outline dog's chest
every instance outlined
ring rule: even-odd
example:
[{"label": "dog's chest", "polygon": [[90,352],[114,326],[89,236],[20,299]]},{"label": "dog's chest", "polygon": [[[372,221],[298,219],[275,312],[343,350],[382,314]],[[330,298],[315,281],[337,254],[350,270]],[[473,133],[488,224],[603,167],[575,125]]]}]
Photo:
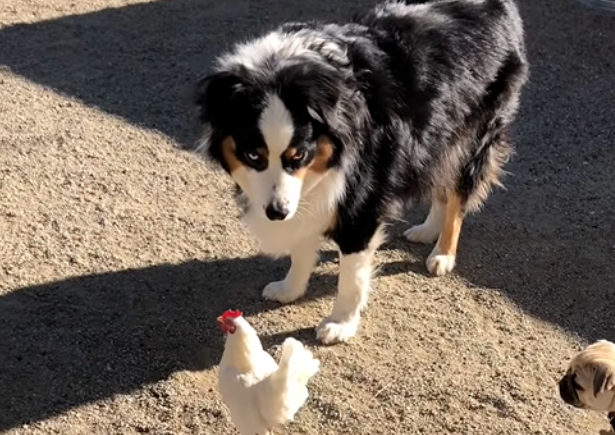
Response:
[{"label": "dog's chest", "polygon": [[330,226],[334,217],[334,212],[329,210],[320,210],[312,208],[302,208],[298,211],[293,218],[287,221],[271,221],[266,218],[264,214],[252,209],[243,217],[243,222],[251,233],[255,236],[259,243],[261,251],[266,254],[274,256],[281,256],[289,254],[291,249],[300,244],[309,238],[321,237]]}]

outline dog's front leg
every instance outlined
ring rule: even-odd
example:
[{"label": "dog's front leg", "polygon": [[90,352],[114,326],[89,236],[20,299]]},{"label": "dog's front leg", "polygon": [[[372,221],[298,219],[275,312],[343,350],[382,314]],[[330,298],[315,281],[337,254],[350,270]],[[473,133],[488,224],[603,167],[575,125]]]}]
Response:
[{"label": "dog's front leg", "polygon": [[284,280],[269,283],[263,290],[263,297],[267,299],[276,301],[282,303],[289,303],[293,302],[301,297],[305,294],[309,280],[315,265],[318,258],[318,252],[321,241],[319,237],[313,237],[294,247],[291,251],[291,266]]},{"label": "dog's front leg", "polygon": [[317,328],[317,336],[323,343],[328,344],[348,341],[356,334],[360,321],[361,311],[366,307],[373,271],[372,264],[375,251],[382,242],[384,237],[383,231],[379,227],[363,249],[355,252],[349,252],[341,247],[337,297],[331,314],[328,318],[324,319]]}]

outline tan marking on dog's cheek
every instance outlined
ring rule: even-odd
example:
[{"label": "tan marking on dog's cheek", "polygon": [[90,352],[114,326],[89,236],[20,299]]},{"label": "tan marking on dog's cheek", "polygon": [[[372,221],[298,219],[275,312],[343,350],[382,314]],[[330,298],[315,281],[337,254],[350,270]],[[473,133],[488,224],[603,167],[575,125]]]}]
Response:
[{"label": "tan marking on dog's cheek", "polygon": [[239,187],[242,192],[249,197],[251,197],[252,193],[250,180],[248,174],[247,166],[237,166],[237,169],[230,173],[230,175],[233,180]]},{"label": "tan marking on dog's cheek", "polygon": [[237,159],[235,151],[236,146],[234,140],[229,136],[223,140],[222,145],[222,157],[228,169],[231,174],[241,168],[246,166],[242,162]]},{"label": "tan marking on dog's cheek", "polygon": [[302,181],[303,182],[307,174],[308,167],[304,167],[300,168],[291,174],[294,177]]},{"label": "tan marking on dog's cheek", "polygon": [[321,174],[325,172],[329,169],[329,163],[333,155],[334,151],[332,142],[329,138],[325,136],[321,136],[317,142],[317,151],[316,155],[308,167],[310,171],[316,172]]}]

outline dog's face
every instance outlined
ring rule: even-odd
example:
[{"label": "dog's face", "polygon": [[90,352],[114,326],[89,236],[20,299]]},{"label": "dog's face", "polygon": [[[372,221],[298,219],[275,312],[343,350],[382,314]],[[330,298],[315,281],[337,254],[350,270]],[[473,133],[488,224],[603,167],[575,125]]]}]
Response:
[{"label": "dog's face", "polygon": [[204,129],[201,146],[211,158],[225,169],[248,198],[250,205],[273,221],[292,219],[299,209],[302,197],[317,185],[339,158],[340,148],[327,121],[335,109],[339,93],[336,72],[314,62],[299,59],[274,73],[266,71],[249,70],[242,66],[213,74],[200,82],[197,88],[196,99]]},{"label": "dog's face", "polygon": [[601,411],[615,411],[615,344],[604,340],[600,340],[581,351],[572,359],[566,373],[559,382],[560,397],[568,404],[580,408]]}]

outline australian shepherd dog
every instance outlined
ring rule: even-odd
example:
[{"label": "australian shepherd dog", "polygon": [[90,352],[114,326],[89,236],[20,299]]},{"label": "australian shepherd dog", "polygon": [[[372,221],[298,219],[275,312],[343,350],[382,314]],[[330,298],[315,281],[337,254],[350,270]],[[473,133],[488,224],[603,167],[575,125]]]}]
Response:
[{"label": "australian shepherd dog", "polygon": [[317,326],[317,336],[324,344],[346,341],[355,335],[369,292],[374,252],[384,240],[387,223],[401,216],[406,202],[430,202],[431,208],[424,222],[404,232],[408,241],[435,245],[425,264],[429,272],[440,277],[454,269],[460,232],[465,214],[478,210],[494,186],[499,185],[504,166],[513,151],[509,133],[519,105],[520,94],[528,75],[523,26],[515,0],[395,0],[382,3],[358,18],[344,23],[292,22],[262,36],[238,44],[217,59],[214,70],[196,85],[195,100],[202,134],[194,150],[224,169],[234,181],[245,225],[259,242],[263,253],[277,257],[290,254],[291,266],[285,278],[265,286],[263,297],[288,304],[304,295],[323,239],[333,240],[340,250],[337,296],[332,313]]}]

